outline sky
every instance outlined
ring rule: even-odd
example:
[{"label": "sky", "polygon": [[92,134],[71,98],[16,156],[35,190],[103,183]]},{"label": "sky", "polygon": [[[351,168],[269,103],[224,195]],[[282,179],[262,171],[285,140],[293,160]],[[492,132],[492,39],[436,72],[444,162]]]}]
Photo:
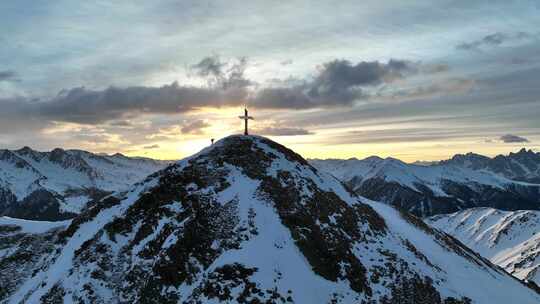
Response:
[{"label": "sky", "polygon": [[178,159],[191,155],[209,144],[210,140],[242,132],[243,123],[238,117],[246,104],[255,119],[250,126],[251,133],[270,137],[309,158],[362,158],[372,155],[398,158],[406,161],[446,159],[457,153],[474,152],[490,156],[516,151],[523,147],[540,152],[540,1],[489,0],[447,1],[418,0],[315,1],[56,1],[0,1],[0,148],[14,149],[29,146],[38,150],[50,150],[57,147],[167,159]]}]

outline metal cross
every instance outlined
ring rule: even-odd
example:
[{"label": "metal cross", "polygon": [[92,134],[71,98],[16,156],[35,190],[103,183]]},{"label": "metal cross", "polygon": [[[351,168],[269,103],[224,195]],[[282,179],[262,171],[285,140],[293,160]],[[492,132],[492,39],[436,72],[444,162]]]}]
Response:
[{"label": "metal cross", "polygon": [[245,126],[244,135],[248,135],[248,120],[252,120],[254,119],[253,117],[248,115],[248,111],[246,107],[245,110],[244,116],[239,116],[240,119],[244,120],[245,124]]}]

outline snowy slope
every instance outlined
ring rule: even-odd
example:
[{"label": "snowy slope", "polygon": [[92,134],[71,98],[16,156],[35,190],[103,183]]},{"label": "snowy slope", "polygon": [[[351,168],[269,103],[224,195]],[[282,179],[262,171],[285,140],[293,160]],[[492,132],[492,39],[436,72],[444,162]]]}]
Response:
[{"label": "snowy slope", "polygon": [[50,152],[39,152],[26,147],[18,150],[0,150],[0,214],[32,219],[59,219],[68,218],[80,212],[86,205],[89,200],[100,198],[109,193],[124,189],[151,173],[163,168],[168,162],[158,161],[142,158],[130,158],[119,154],[111,155],[98,155],[79,150],[69,150],[55,149]]},{"label": "snowy slope", "polygon": [[475,208],[447,215],[440,215],[429,218],[428,223],[452,235],[474,250],[519,278],[534,281],[540,286],[540,212],[523,210],[511,212],[498,210],[490,208]]},{"label": "snowy slope", "polygon": [[492,172],[467,168],[450,164],[445,164],[426,166],[407,164],[399,160],[391,158],[383,159],[376,157],[372,157],[362,160],[353,159],[345,160],[311,160],[310,163],[321,170],[328,172],[345,182],[357,193],[375,200],[383,201],[403,208],[420,216],[427,216],[440,213],[447,213],[470,207],[481,206],[491,206],[509,210],[522,209],[540,209],[540,185],[511,180]]},{"label": "snowy slope", "polygon": [[150,176],[127,191],[116,193],[74,219],[70,226],[59,235],[55,245],[57,250],[45,255],[42,261],[34,264],[34,275],[11,284],[0,300],[9,303],[63,302],[68,303],[265,303],[454,303],[514,303],[531,304],[540,302],[540,296],[517,280],[474,253],[447,235],[431,228],[418,219],[386,205],[361,198],[347,191],[337,179],[314,168],[293,151],[262,137],[246,136],[230,136],[194,155]]},{"label": "snowy slope", "polygon": [[2,216],[0,219],[0,226],[8,226],[19,227],[15,230],[25,233],[42,233],[52,229],[59,228],[64,228],[68,226],[71,222],[71,220],[61,221],[36,221],[28,220],[13,218]]}]

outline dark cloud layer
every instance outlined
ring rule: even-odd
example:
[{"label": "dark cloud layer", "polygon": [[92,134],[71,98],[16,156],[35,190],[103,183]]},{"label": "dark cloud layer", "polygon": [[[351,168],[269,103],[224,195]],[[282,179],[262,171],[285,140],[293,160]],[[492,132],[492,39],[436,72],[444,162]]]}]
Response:
[{"label": "dark cloud layer", "polygon": [[[213,107],[234,106],[245,103],[248,97],[248,91],[246,87],[252,83],[244,77],[244,70],[247,62],[243,57],[234,62],[222,63],[218,57],[207,57],[191,67],[199,77],[203,77],[209,81],[209,85],[205,87],[200,87],[180,85],[176,82],[160,87],[151,87],[135,86],[123,88],[112,87],[102,90],[91,90],[81,87],[62,91],[56,96],[48,100],[33,102],[29,100],[5,100],[0,103],[18,103],[10,108],[39,119],[87,124],[99,124],[110,121],[114,121],[111,125],[122,126],[130,126],[121,119],[128,115],[135,116],[142,113],[161,114],[171,114],[182,113],[202,107]],[[15,76],[5,72],[4,78]]]},{"label": "dark cloud layer", "polygon": [[515,135],[509,134],[508,134],[501,136],[499,139],[505,143],[522,143],[529,142],[529,140],[523,137],[522,137]]},{"label": "dark cloud layer", "polygon": [[130,127],[134,125],[129,121],[125,120],[120,120],[118,121],[113,121],[109,124],[112,126],[121,127]]},{"label": "dark cloud layer", "polygon": [[[191,67],[199,76],[210,80],[209,86],[201,87],[180,85],[176,82],[160,87],[133,86],[124,88],[112,87],[102,90],[92,90],[81,87],[62,91],[56,96],[48,100],[31,100],[22,98],[0,100],[0,105],[10,110],[0,115],[8,120],[23,116],[32,118],[36,123],[56,121],[86,124],[101,124],[109,121],[113,125],[123,127],[130,126],[125,121],[125,117],[135,117],[141,114],[174,114],[187,112],[202,107],[214,107],[235,106],[247,103],[256,108],[275,109],[301,109],[351,106],[355,100],[365,98],[366,94],[362,88],[391,82],[416,71],[413,64],[403,60],[391,60],[386,63],[375,61],[354,63],[344,60],[336,60],[323,64],[313,79],[291,87],[282,86],[251,91],[247,87],[253,83],[244,77],[245,59],[241,58],[236,61],[224,63],[217,57],[207,57]],[[12,77],[12,73],[5,73],[4,77]]]},{"label": "dark cloud layer", "polygon": [[478,50],[484,47],[493,47],[501,45],[508,41],[513,41],[529,39],[534,36],[530,34],[525,32],[519,32],[512,34],[498,32],[491,34],[487,35],[480,39],[475,41],[467,42],[462,43],[456,46],[457,49],[462,50]]},{"label": "dark cloud layer", "polygon": [[417,71],[415,65],[407,61],[393,59],[385,63],[374,61],[368,62],[364,61],[354,64],[346,60],[336,60],[323,64],[317,75],[311,81],[307,81],[301,85],[290,87],[267,88],[260,91],[252,100],[252,104],[261,108],[281,108],[304,109],[322,107],[351,106],[356,100],[367,98],[368,94],[364,92],[363,88],[392,82],[397,79],[403,78],[407,75]]},{"label": "dark cloud layer", "polygon": [[17,78],[17,73],[11,70],[0,70],[0,82],[3,81],[19,81]]},{"label": "dark cloud layer", "polygon": [[234,88],[226,89],[202,88],[187,86],[180,86],[177,82],[160,87],[135,87],[121,88],[111,87],[101,91],[90,90],[83,88],[77,88],[61,92],[58,96],[49,101],[32,104],[36,114],[52,120],[91,124],[96,124],[119,119],[130,113],[158,113],[162,114],[181,113],[193,110],[199,107],[219,107],[238,104],[246,98],[246,90]]}]

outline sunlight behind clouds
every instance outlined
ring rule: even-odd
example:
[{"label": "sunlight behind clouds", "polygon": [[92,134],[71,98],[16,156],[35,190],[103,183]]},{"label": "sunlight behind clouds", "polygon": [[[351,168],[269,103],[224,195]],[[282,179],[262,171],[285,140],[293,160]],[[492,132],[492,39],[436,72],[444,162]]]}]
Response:
[{"label": "sunlight behind clouds", "polygon": [[[536,1],[440,1],[435,5],[428,0],[396,1],[342,1],[338,3],[293,1],[271,4],[260,2],[133,1],[127,2],[106,1],[78,3],[69,1],[39,2],[18,1],[0,3],[0,61],[5,63],[0,70],[0,143],[9,149],[27,145],[44,150],[59,146],[171,159],[184,157],[206,145],[210,140],[241,132],[242,123],[238,118],[245,103],[256,120],[251,123],[252,133],[269,136],[292,147],[308,157],[363,157],[371,154],[390,155],[404,159],[441,159],[453,153],[473,151],[491,155],[513,151],[522,145],[538,149],[540,77],[540,12]],[[502,143],[496,140],[506,134],[528,138],[528,143]]]}]

